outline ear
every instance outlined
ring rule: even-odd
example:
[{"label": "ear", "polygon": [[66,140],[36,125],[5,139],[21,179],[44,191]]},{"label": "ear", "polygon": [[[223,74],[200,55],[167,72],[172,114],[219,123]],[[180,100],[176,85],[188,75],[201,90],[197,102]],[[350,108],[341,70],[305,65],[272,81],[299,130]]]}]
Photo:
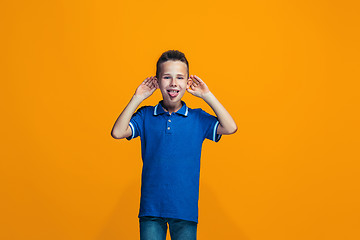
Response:
[{"label": "ear", "polygon": [[189,78],[187,83],[187,87],[190,87],[192,83],[192,79]]}]

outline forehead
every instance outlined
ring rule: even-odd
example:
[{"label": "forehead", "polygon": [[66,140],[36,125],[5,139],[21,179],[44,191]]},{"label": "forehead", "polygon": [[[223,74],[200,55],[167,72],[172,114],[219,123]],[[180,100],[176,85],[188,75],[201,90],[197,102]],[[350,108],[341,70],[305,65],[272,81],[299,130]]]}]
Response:
[{"label": "forehead", "polygon": [[163,75],[164,74],[171,74],[175,73],[178,74],[182,74],[186,75],[187,73],[187,65],[183,62],[179,61],[175,61],[169,60],[171,61],[167,61],[163,63],[162,62],[162,67],[161,67]]}]

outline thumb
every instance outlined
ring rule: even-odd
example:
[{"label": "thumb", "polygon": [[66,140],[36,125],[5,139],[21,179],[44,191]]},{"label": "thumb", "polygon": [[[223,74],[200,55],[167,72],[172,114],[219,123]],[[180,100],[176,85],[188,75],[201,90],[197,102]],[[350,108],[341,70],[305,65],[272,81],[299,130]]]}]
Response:
[{"label": "thumb", "polygon": [[189,93],[194,94],[196,92],[190,89],[192,88],[189,87],[186,89]]}]

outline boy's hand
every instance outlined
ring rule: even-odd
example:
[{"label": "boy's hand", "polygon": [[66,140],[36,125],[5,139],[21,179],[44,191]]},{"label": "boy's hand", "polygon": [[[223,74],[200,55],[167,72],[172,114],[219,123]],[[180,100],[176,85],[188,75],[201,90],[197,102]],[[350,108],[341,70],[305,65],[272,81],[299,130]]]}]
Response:
[{"label": "boy's hand", "polygon": [[143,100],[144,100],[150,96],[151,96],[154,91],[159,88],[156,77],[150,76],[152,77],[147,77],[138,87],[136,90],[134,95],[140,96]]},{"label": "boy's hand", "polygon": [[[204,81],[199,78],[198,76],[194,75],[190,75],[189,82],[187,87],[187,91],[193,95],[198,97],[203,98],[205,94],[210,92],[209,88],[207,86]],[[191,85],[191,89],[190,87]]]}]

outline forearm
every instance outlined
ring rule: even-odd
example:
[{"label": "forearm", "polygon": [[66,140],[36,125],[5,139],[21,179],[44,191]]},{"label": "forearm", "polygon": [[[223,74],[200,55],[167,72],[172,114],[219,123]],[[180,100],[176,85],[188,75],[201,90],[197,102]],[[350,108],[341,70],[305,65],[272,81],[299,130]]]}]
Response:
[{"label": "forearm", "polygon": [[136,110],[143,100],[142,98],[134,94],[131,99],[130,101],[121,113],[117,119],[113,127],[111,134],[114,138],[118,138],[122,136],[126,131],[129,125],[132,116]]},{"label": "forearm", "polygon": [[228,132],[232,132],[236,131],[237,127],[236,123],[228,112],[218,100],[211,92],[207,92],[209,93],[204,94],[203,99],[213,110],[215,113],[219,121],[221,126],[227,130]]}]

